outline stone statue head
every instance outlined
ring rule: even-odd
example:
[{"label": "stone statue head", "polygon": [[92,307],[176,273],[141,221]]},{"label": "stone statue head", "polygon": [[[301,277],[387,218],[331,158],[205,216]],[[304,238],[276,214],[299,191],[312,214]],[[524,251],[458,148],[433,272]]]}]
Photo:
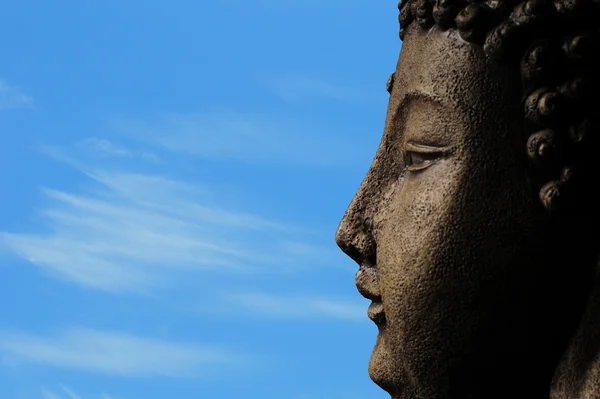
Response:
[{"label": "stone statue head", "polygon": [[369,366],[369,376],[395,399],[600,398],[600,274],[598,268],[600,224],[600,120],[600,3],[596,0],[404,0],[399,4],[402,46],[396,69],[386,84],[390,97],[383,137],[371,166],[338,229],[335,239],[342,250],[360,265],[355,281],[361,294],[372,301],[368,313],[379,331]]}]

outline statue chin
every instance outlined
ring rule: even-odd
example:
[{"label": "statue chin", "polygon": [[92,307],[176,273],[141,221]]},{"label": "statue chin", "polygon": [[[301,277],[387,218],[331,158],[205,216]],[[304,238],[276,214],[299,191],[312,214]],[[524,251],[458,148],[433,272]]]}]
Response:
[{"label": "statue chin", "polygon": [[397,397],[399,393],[399,388],[392,383],[398,379],[392,375],[392,371],[389,367],[392,363],[389,358],[390,354],[386,349],[384,339],[382,335],[378,334],[373,352],[371,356],[368,369],[370,378],[381,388],[387,392],[393,397]]},{"label": "statue chin", "polygon": [[[591,90],[583,91],[582,80],[600,89],[600,60],[582,55],[591,48],[600,49],[600,5],[582,0],[572,0],[569,6],[556,0],[551,13],[544,0],[531,0],[505,12],[503,2],[462,4],[451,0],[434,5],[421,0],[408,0],[401,2],[401,33],[403,44],[397,65],[387,84],[390,97],[383,138],[368,173],[342,219],[336,235],[337,245],[360,265],[355,282],[360,293],[372,302],[367,314],[380,329],[369,365],[369,377],[394,399],[503,399],[507,398],[600,399],[600,311],[600,275],[597,270],[600,238],[596,227],[600,221],[594,186],[600,176],[600,163],[594,159],[600,140],[600,96]],[[533,24],[527,34],[518,30],[544,18],[556,24]],[[549,39],[548,29],[565,33]],[[574,24],[561,22],[565,12]]]}]

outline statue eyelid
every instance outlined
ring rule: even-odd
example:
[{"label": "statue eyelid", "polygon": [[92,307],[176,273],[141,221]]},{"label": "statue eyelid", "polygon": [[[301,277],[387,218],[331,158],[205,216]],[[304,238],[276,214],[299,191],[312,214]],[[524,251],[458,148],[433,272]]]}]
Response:
[{"label": "statue eyelid", "polygon": [[409,151],[430,154],[442,154],[443,156],[447,156],[451,155],[454,151],[453,147],[444,145],[428,144],[421,143],[413,140],[409,140],[404,144],[405,151]]},{"label": "statue eyelid", "polygon": [[449,147],[443,147],[419,144],[411,143],[407,143],[404,152],[404,157],[406,170],[413,172],[417,172],[423,170],[445,158],[452,154],[452,149]]}]

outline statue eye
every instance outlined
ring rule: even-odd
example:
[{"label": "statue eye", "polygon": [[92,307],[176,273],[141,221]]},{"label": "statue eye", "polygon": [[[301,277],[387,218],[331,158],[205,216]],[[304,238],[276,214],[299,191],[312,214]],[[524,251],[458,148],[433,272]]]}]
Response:
[{"label": "statue eye", "polygon": [[444,156],[444,154],[439,152],[428,152],[406,151],[405,154],[405,162],[407,170],[414,172],[422,170],[430,166],[436,162]]}]

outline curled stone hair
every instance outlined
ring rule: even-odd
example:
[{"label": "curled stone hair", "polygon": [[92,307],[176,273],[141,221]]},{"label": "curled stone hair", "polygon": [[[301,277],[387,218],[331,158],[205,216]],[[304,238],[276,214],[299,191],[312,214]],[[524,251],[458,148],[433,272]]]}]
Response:
[{"label": "curled stone hair", "polygon": [[[408,26],[414,22],[423,30],[436,25],[443,30],[455,29],[463,40],[482,47],[489,58],[520,68],[522,81],[524,114],[529,133],[526,148],[532,167],[537,169],[539,197],[546,210],[553,211],[563,206],[566,200],[575,200],[573,180],[599,178],[600,148],[599,136],[600,132],[600,0],[402,0],[399,5],[400,38],[403,39]],[[592,187],[595,182],[589,181],[579,186]]]}]

